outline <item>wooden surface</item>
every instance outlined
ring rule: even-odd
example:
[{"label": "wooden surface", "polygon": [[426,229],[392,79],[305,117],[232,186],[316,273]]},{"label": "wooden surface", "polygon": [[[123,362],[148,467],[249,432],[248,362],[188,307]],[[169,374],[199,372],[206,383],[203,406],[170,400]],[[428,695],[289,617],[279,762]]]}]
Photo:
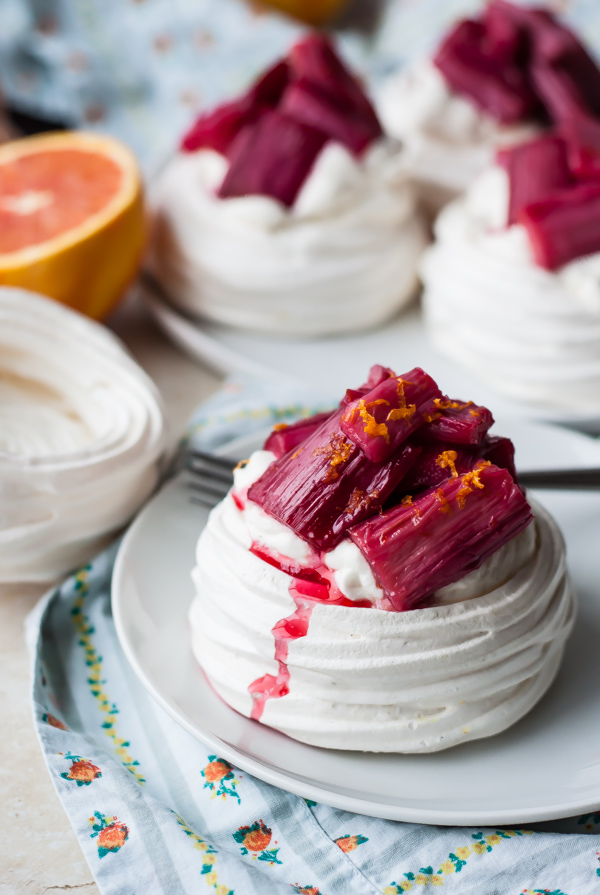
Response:
[{"label": "wooden surface", "polygon": [[[29,693],[29,658],[24,639],[24,619],[46,589],[38,585],[0,586],[0,717],[2,721],[2,737],[0,741],[0,791],[3,809],[0,813],[0,895],[45,895],[74,890],[79,895],[97,895],[98,890],[49,777],[32,723]],[[110,321],[111,327],[121,336],[137,359],[155,380],[165,400],[172,442],[177,440],[192,409],[217,387],[218,381],[215,375],[183,355],[166,340],[135,301],[128,302]]]}]

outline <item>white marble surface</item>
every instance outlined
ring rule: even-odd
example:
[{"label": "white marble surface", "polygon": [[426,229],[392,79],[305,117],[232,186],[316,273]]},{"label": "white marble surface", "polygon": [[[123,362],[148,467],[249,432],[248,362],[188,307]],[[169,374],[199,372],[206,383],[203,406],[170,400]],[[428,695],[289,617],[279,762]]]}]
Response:
[{"label": "white marble surface", "polygon": [[[38,586],[0,587],[0,716],[3,736],[0,741],[0,794],[2,805],[0,816],[0,895],[45,895],[74,890],[80,895],[97,895],[98,890],[48,775],[32,724],[29,697],[29,659],[24,640],[24,618],[46,588]],[[158,385],[166,404],[173,442],[177,440],[192,409],[217,387],[219,381],[215,375],[183,355],[164,338],[134,298],[114,315],[109,323]]]}]

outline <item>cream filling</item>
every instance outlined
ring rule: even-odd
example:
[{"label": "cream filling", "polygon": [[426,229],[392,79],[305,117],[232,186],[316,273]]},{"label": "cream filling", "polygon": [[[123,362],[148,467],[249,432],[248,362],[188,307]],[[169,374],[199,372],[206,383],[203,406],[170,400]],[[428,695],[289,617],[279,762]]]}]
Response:
[{"label": "cream filling", "polygon": [[0,288],[0,544],[0,581],[50,580],[83,561],[131,517],[156,484],[166,437],[161,403],[154,385],[107,330],[53,301],[22,290]]},{"label": "cream filling", "polygon": [[361,329],[383,321],[408,302],[416,286],[416,263],[427,241],[424,225],[415,207],[415,195],[402,170],[396,146],[383,140],[358,161],[340,144],[330,143],[322,150],[291,211],[267,196],[250,196],[221,200],[215,195],[228,166],[224,158],[209,150],[177,155],[166,167],[153,190],[154,219],[150,265],[174,302],[188,313],[232,326],[288,335],[311,336]]},{"label": "cream filling", "polygon": [[424,301],[426,323],[437,348],[459,364],[477,373],[499,392],[512,399],[566,413],[599,413],[600,405],[600,253],[570,263],[552,273],[535,264],[526,231],[519,224],[506,228],[509,192],[507,174],[495,166],[479,178],[465,196],[446,206],[435,225],[436,242],[423,258],[421,272],[425,286]]},{"label": "cream filling", "polygon": [[[574,599],[567,579],[562,539],[552,519],[536,506],[536,523],[465,579],[439,592],[436,606],[400,614],[376,608],[382,597],[368,565],[354,544],[345,541],[324,557],[327,565],[334,570],[336,583],[349,599],[371,599],[373,609],[317,604],[310,617],[306,635],[288,643],[289,694],[266,700],[262,721],[300,740],[325,747],[375,751],[428,752],[499,732],[527,712],[549,686],[557,670],[574,615]],[[248,687],[266,674],[278,675],[273,627],[298,609],[290,576],[253,555],[248,547],[269,529],[278,535],[277,553],[284,547],[301,560],[300,540],[290,531],[287,544],[270,519],[263,528],[259,512],[238,509],[230,495],[213,511],[199,540],[193,577],[197,594],[190,611],[193,651],[217,692],[240,713],[250,716],[254,706]],[[273,456],[259,451],[244,472],[243,490]]]}]

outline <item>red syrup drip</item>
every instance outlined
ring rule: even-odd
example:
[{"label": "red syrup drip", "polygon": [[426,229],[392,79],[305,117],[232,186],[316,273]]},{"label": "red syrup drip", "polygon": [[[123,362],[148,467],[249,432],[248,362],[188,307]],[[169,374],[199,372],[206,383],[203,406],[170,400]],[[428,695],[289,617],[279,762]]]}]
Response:
[{"label": "red syrup drip", "polygon": [[317,604],[370,608],[371,604],[368,600],[352,601],[344,596],[335,583],[334,572],[326,566],[322,559],[322,554],[312,550],[308,561],[310,565],[303,566],[255,542],[250,546],[250,551],[260,559],[288,574],[292,579],[289,586],[289,593],[296,606],[295,612],[277,622],[272,629],[275,645],[274,657],[278,664],[277,676],[267,674],[251,683],[247,689],[253,700],[251,718],[257,721],[261,719],[267,700],[271,698],[280,698],[288,694],[290,673],[287,663],[289,643],[306,636],[313,610]]}]

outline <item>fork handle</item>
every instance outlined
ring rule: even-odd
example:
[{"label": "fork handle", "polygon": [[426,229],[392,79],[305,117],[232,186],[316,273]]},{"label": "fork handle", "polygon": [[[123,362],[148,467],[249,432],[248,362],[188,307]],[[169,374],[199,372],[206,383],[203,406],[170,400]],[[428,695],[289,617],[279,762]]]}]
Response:
[{"label": "fork handle", "polygon": [[596,468],[586,469],[549,470],[518,472],[519,483],[526,487],[557,490],[566,489],[582,489],[589,490],[600,489],[600,469]]}]

